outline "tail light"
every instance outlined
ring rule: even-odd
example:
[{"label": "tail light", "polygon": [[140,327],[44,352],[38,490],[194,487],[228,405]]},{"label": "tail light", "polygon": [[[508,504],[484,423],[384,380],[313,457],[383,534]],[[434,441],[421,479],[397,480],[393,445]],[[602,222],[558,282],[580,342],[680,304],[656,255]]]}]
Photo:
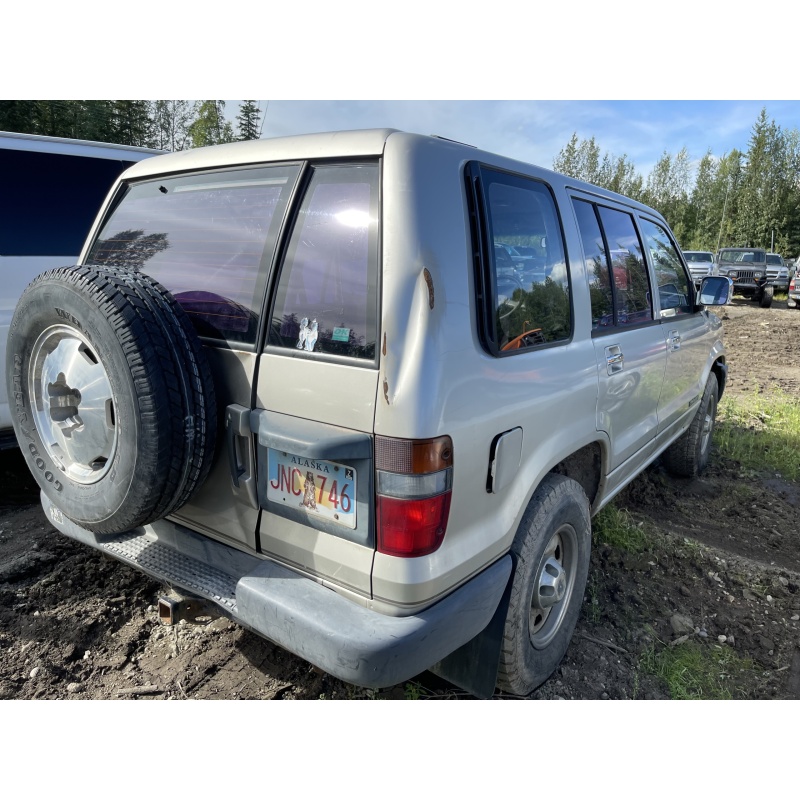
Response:
[{"label": "tail light", "polygon": [[446,530],[451,501],[453,456],[451,439],[447,436],[424,440],[409,440],[375,436],[377,549],[380,553],[409,558],[433,553],[441,544]]},{"label": "tail light", "polygon": [[790,282],[789,287],[789,291],[795,291],[796,282],[796,278],[794,277],[793,277]]}]

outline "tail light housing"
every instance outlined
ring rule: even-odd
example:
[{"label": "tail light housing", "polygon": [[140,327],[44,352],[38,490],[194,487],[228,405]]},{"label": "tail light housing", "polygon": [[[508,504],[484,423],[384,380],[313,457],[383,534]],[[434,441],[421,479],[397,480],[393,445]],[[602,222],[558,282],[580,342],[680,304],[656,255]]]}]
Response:
[{"label": "tail light housing", "polygon": [[792,278],[789,285],[789,291],[795,291],[796,283],[796,277],[792,277]]},{"label": "tail light housing", "polygon": [[377,551],[389,555],[408,558],[426,555],[435,551],[442,543],[446,530],[451,502],[453,459],[452,441],[448,435],[422,441],[375,436]]}]

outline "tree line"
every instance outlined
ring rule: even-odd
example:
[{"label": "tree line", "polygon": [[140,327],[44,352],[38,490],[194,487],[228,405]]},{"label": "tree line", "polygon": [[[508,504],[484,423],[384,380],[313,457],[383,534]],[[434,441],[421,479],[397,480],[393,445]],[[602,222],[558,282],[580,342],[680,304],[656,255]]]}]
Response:
[{"label": "tree line", "polygon": [[800,135],[797,129],[784,130],[762,110],[752,127],[747,151],[734,149],[718,158],[709,149],[696,163],[684,147],[675,156],[665,151],[647,176],[643,177],[626,155],[618,156],[602,152],[594,138],[580,140],[575,133],[554,160],[553,168],[557,171],[631,197],[659,210],[671,226],[682,248],[713,251],[726,246],[759,247],[781,253],[786,257],[796,257],[800,251]]},{"label": "tree line", "polygon": [[23,133],[97,141],[174,151],[216,144],[259,138],[261,131],[261,112],[256,100],[246,100],[241,104],[235,127],[224,116],[225,100],[203,100],[192,103],[186,100],[17,100],[0,102],[0,130]]},{"label": "tree line", "polygon": [[[645,178],[626,155],[616,156],[602,151],[594,137],[581,140],[575,133],[553,161],[554,170],[637,199],[659,210],[668,221],[683,249],[715,250],[723,246],[751,246],[774,250],[792,258],[800,252],[800,131],[783,129],[762,110],[752,128],[747,151],[735,149],[717,158],[709,149],[696,163],[684,147],[675,156],[665,151]],[[240,107],[235,126],[224,117],[225,102],[220,100],[38,100],[0,101],[0,130],[116,143],[175,151],[260,137],[262,122],[258,101],[244,100]]]}]

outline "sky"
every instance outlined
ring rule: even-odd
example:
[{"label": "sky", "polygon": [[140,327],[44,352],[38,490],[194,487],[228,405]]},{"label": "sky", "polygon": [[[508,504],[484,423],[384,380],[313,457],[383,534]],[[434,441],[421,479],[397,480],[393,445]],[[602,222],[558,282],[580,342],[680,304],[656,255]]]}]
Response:
[{"label": "sky", "polygon": [[[696,162],[709,150],[720,157],[734,148],[746,150],[751,130],[762,108],[782,129],[800,128],[800,84],[796,77],[793,35],[774,35],[788,19],[782,0],[761,0],[752,14],[753,35],[740,13],[721,13],[719,4],[695,0],[672,0],[668,6],[625,0],[549,4],[499,0],[461,5],[441,0],[405,0],[401,5],[377,4],[372,0],[268,4],[255,10],[241,0],[214,7],[214,14],[190,14],[181,2],[138,15],[102,0],[75,0],[67,6],[52,4],[46,26],[39,25],[40,7],[12,5],[4,18],[14,33],[0,49],[3,99],[265,97],[264,137],[382,126],[443,136],[548,168],[574,132],[582,139],[594,137],[603,154],[626,155],[644,177],[665,151],[675,156],[684,146]],[[91,20],[100,26],[87,51],[80,48]],[[762,59],[751,46],[752,35],[765,44]],[[234,119],[239,101],[227,101],[227,113]],[[72,39],[78,50],[64,48]]]},{"label": "sky", "polygon": [[[262,138],[317,132],[388,126],[415,133],[434,134],[471,144],[480,148],[548,168],[561,149],[566,146],[574,132],[581,140],[593,137],[603,153],[618,157],[625,155],[645,177],[665,151],[674,156],[684,147],[696,162],[709,150],[718,158],[735,148],[746,151],[754,123],[765,107],[768,117],[784,129],[800,128],[800,101],[734,100],[594,100],[488,100],[484,101],[456,100],[258,100],[262,115]],[[240,101],[226,101],[226,116],[234,121]]]}]

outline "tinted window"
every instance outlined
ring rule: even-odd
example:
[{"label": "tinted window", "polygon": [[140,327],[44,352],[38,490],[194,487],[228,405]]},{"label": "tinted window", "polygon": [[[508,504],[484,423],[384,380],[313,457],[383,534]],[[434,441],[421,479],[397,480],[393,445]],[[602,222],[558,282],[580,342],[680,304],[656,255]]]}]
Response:
[{"label": "tinted window", "polygon": [[302,203],[291,237],[279,280],[268,343],[298,352],[329,354],[367,359],[375,359],[377,330],[378,216],[378,165],[316,167]]},{"label": "tinted window", "polygon": [[646,245],[649,251],[655,273],[662,316],[692,313],[692,295],[690,289],[690,283],[676,249],[665,229],[659,225],[646,219],[641,219],[641,225]]},{"label": "tinted window", "polygon": [[647,271],[640,242],[632,216],[627,213],[574,198],[573,203],[581,236],[590,291],[593,329],[601,329],[613,326],[635,325],[654,319]]},{"label": "tinted window", "polygon": [[0,149],[0,256],[78,256],[102,203],[119,174],[134,162],[37,152]]},{"label": "tinted window", "polygon": [[561,229],[551,193],[542,182],[482,169],[492,248],[492,264],[490,281],[491,313],[490,335],[497,349],[506,352],[568,339],[572,328],[570,288]]},{"label": "tinted window", "polygon": [[630,214],[602,206],[597,206],[610,256],[616,325],[630,325],[639,324],[653,319],[653,311],[650,299],[648,276],[641,245],[633,220]]},{"label": "tinted window", "polygon": [[267,270],[274,249],[278,228],[299,168],[294,166],[280,166],[171,178],[132,185],[104,225],[87,258],[88,263],[124,266],[146,272],[170,290],[189,315],[201,335],[238,342],[254,343]]},{"label": "tinted window", "polygon": [[613,306],[613,295],[611,285],[609,263],[607,254],[596,212],[596,208],[593,204],[579,200],[573,200],[575,210],[582,241],[586,273],[589,281],[593,329],[614,325]]}]

